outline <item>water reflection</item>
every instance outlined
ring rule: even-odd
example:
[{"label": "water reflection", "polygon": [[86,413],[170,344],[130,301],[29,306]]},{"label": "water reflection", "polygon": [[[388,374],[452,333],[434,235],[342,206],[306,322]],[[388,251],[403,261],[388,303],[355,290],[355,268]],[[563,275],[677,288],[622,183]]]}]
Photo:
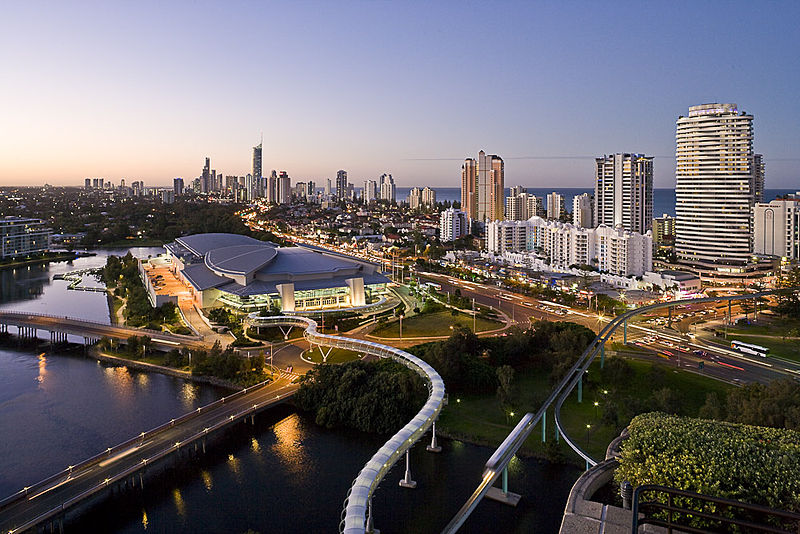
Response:
[{"label": "water reflection", "polygon": [[251,450],[256,453],[260,453],[260,445],[258,441],[254,436],[251,440]]},{"label": "water reflection", "polygon": [[308,455],[302,445],[302,441],[307,436],[301,420],[298,414],[294,414],[279,422],[272,428],[277,442],[272,446],[272,450],[293,476],[301,480],[305,478],[306,473],[310,470]]},{"label": "water reflection", "polygon": [[229,453],[227,462],[230,469],[234,474],[237,482],[241,483],[241,471],[240,460],[233,455]]},{"label": "water reflection", "polygon": [[184,517],[185,515],[185,505],[180,489],[176,488],[172,492],[173,499],[175,506],[177,512],[179,516]]},{"label": "water reflection", "polygon": [[142,509],[142,522],[143,530],[147,530],[149,522],[146,510]]},{"label": "water reflection", "polygon": [[105,367],[104,371],[104,375],[116,394],[118,399],[129,402],[134,400],[134,380],[128,368],[124,367]]},{"label": "water reflection", "polygon": [[213,486],[212,476],[208,470],[203,469],[201,472],[201,476],[203,481],[204,486],[209,493],[212,490]]},{"label": "water reflection", "polygon": [[185,382],[182,387],[180,393],[182,402],[187,409],[191,409],[194,405],[194,402],[197,397],[198,389],[199,389],[197,385],[193,383],[189,382]]},{"label": "water reflection", "polygon": [[42,384],[47,373],[46,367],[47,361],[45,355],[45,353],[41,353],[38,357],[38,372],[37,381]]}]

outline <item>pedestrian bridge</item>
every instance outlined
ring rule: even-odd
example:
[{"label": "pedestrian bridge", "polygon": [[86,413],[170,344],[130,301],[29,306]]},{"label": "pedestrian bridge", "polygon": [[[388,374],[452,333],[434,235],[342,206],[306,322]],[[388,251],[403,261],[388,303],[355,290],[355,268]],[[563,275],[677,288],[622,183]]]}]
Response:
[{"label": "pedestrian bridge", "polygon": [[[0,534],[16,534],[49,522],[52,528],[63,520],[66,511],[86,499],[117,487],[143,486],[142,473],[160,459],[189,450],[205,449],[205,438],[212,432],[252,417],[258,412],[291,398],[299,387],[286,376],[273,382],[256,385],[219,400],[135,437],[22,490],[0,502]],[[411,369],[422,377],[428,389],[428,399],[416,416],[385,443],[372,457],[358,474],[345,499],[340,531],[345,534],[360,534],[372,530],[371,499],[379,484],[395,464],[406,454],[406,474],[400,485],[413,487],[408,464],[408,450],[432,428],[433,438],[428,450],[438,452],[435,435],[435,422],[446,401],[444,382],[432,367],[422,360],[402,350],[368,341],[325,334],[317,331],[316,321],[301,317],[260,317],[252,313],[246,321],[253,326],[303,327],[305,340],[320,346],[344,348],[382,358],[391,358]],[[91,339],[106,336],[123,341],[132,335],[150,335],[154,342],[178,346],[202,346],[200,338],[100,324],[80,319],[16,312],[0,312],[0,329],[7,331],[8,326],[16,326],[21,335],[40,329],[83,337],[87,345]]]}]

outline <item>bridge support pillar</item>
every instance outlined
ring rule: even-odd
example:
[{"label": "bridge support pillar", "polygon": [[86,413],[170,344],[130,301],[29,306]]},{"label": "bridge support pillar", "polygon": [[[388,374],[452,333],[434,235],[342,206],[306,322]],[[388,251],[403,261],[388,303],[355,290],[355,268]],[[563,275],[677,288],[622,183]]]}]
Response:
[{"label": "bridge support pillar", "polygon": [[671,327],[672,323],[672,312],[673,308],[674,307],[670,306],[668,308],[668,328]]},{"label": "bridge support pillar", "polygon": [[560,442],[559,441],[559,431],[557,423],[554,427],[555,439],[556,443]]},{"label": "bridge support pillar", "polygon": [[547,413],[546,408],[542,415],[541,421],[542,425],[541,427],[542,433],[542,443],[546,443],[546,433],[547,417]]},{"label": "bridge support pillar", "polygon": [[624,344],[627,344],[627,320],[626,318],[623,322],[623,340]]},{"label": "bridge support pillar", "polygon": [[372,508],[372,499],[370,498],[368,502],[367,516],[366,531],[367,534],[380,534],[379,530],[374,528]]},{"label": "bridge support pillar", "polygon": [[730,300],[728,300],[728,323],[729,325],[732,324],[732,301]]},{"label": "bridge support pillar", "polygon": [[405,474],[404,478],[399,481],[399,486],[411,489],[416,488],[417,482],[411,479],[410,466],[410,448],[406,452],[406,467]]},{"label": "bridge support pillar", "polygon": [[438,445],[436,437],[436,421],[434,421],[432,427],[432,439],[431,444],[426,447],[427,452],[433,452],[438,453],[442,451],[442,447]]},{"label": "bridge support pillar", "polygon": [[600,363],[600,367],[602,370],[604,366],[605,354],[605,344],[602,344],[600,348],[600,356],[601,354]]},{"label": "bridge support pillar", "polygon": [[508,491],[508,468],[507,466],[502,470],[501,488],[497,488],[496,486],[491,487],[486,494],[487,498],[497,501],[510,506],[516,506],[521,498],[521,495]]},{"label": "bridge support pillar", "polygon": [[581,370],[581,374],[579,378],[578,385],[578,403],[582,403],[582,381],[583,373]]}]

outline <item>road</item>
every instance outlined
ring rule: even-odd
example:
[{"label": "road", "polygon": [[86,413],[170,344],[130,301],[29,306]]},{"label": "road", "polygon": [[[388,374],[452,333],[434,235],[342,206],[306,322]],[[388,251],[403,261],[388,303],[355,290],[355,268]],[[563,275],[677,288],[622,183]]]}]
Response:
[{"label": "road", "polygon": [[[727,342],[700,334],[692,340],[686,335],[661,325],[645,324],[644,320],[668,316],[666,311],[628,325],[627,338],[632,356],[673,365],[700,373],[699,364],[703,360],[702,374],[736,384],[744,384],[752,382],[767,383],[778,378],[792,377],[800,380],[800,363],[774,358],[762,359],[739,354],[723,345]],[[474,298],[477,303],[500,309],[524,328],[534,319],[565,320],[584,325],[596,332],[611,319],[585,311],[552,304],[530,297],[513,293],[508,289],[461,280],[450,276],[431,273],[420,273],[420,279],[435,282],[442,286],[442,292],[454,292],[457,287],[463,297]],[[687,323],[703,320],[706,315],[698,315],[702,310],[709,310],[707,314],[722,317],[727,311],[727,304],[693,304],[672,313],[677,317],[680,313],[697,314],[686,319]],[[702,323],[704,327],[722,328],[722,320]],[[734,321],[743,312],[740,305],[732,305]],[[619,329],[613,340],[622,341],[622,329]],[[708,354],[703,357],[693,354],[693,350],[702,350]],[[641,340],[649,337],[654,339],[644,343]],[[676,350],[676,344],[685,350]],[[688,323],[686,331],[692,330]]]}]

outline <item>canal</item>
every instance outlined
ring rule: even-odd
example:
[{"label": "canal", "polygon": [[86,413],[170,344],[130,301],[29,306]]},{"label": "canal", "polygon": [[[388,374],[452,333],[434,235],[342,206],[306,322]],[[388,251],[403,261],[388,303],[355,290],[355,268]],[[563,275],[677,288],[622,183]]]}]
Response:
[{"label": "canal", "polygon": [[[185,462],[148,482],[144,491],[119,494],[66,524],[66,532],[111,532],[134,533],[163,532],[333,532],[337,530],[346,491],[365,462],[386,438],[320,427],[308,417],[284,405],[258,417],[255,425],[240,425],[227,432],[205,455]],[[0,348],[0,496],[1,498],[131,436],[226,394],[223,390],[166,376],[107,366],[82,357],[81,353],[55,354],[6,345]],[[412,451],[412,473],[419,486],[414,491],[398,488],[402,466],[397,467],[385,478],[374,499],[376,527],[385,533],[439,532],[479,482],[482,467],[493,450],[457,441],[443,440],[442,454],[427,453],[421,443]],[[508,476],[511,489],[525,495],[516,510],[485,500],[461,532],[556,532],[567,494],[580,470],[530,459],[514,459]],[[67,281],[52,280],[53,274],[104,264],[107,251],[95,257],[60,263],[0,271],[0,308],[72,316],[108,322],[108,312],[104,294],[66,290]],[[158,254],[159,249],[134,249],[134,255]]]}]

